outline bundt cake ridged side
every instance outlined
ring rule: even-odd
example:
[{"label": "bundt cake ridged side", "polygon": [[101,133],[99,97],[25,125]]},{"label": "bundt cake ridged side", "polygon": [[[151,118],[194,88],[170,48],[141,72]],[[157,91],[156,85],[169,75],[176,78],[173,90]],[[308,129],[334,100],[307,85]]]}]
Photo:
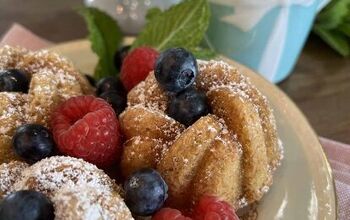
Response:
[{"label": "bundt cake ridged side", "polygon": [[124,135],[127,140],[124,144],[123,159],[121,163],[122,172],[125,177],[129,176],[133,172],[145,167],[155,168],[163,154],[165,154],[168,148],[173,142],[182,132],[185,128],[185,126],[164,114],[162,111],[152,110],[140,104],[139,105],[131,106],[120,115],[119,121]]},{"label": "bundt cake ridged side", "polygon": [[214,114],[221,118],[223,118],[229,130],[237,134],[238,139],[242,145],[243,154],[242,165],[242,169],[244,170],[242,182],[243,190],[248,201],[255,201],[260,199],[262,195],[262,188],[269,185],[273,174],[269,171],[268,164],[268,160],[264,138],[264,134],[259,115],[255,107],[244,95],[240,95],[240,92],[234,92],[229,88],[219,88],[210,91],[208,94],[208,98]]},{"label": "bundt cake ridged side", "polygon": [[237,90],[244,91],[245,96],[255,105],[259,114],[264,133],[265,143],[267,150],[268,157],[270,168],[273,170],[279,166],[282,156],[282,151],[277,135],[276,123],[273,112],[267,99],[249,80],[249,79],[240,73],[237,69],[222,61],[199,61],[199,69],[200,73],[197,78],[196,82],[196,86],[200,89],[206,92],[218,87],[227,87]]},{"label": "bundt cake ridged side", "polygon": [[124,134],[127,139],[140,135],[154,139],[161,139],[165,141],[170,142],[176,138],[185,128],[182,124],[167,116],[163,112],[154,111],[147,108],[141,105],[137,105],[131,107],[120,115],[120,119],[121,127],[124,128]]},{"label": "bundt cake ridged side", "polygon": [[164,147],[161,139],[154,139],[147,137],[141,136],[133,137],[124,143],[123,149],[123,154],[126,155],[120,164],[122,173],[124,177],[127,177],[133,173],[145,167],[152,168],[156,168],[159,161],[163,152],[168,147]]},{"label": "bundt cake ridged side", "polygon": [[189,203],[192,193],[192,183],[200,164],[205,154],[211,145],[211,144],[218,135],[222,129],[222,125],[211,116],[205,116],[200,119],[181,134],[174,142],[161,160],[157,168],[168,185],[169,189],[168,193],[169,195],[167,202],[173,206],[184,208],[189,207],[188,201]]},{"label": "bundt cake ridged side", "polygon": [[196,175],[192,181],[192,201],[197,201],[204,195],[215,195],[226,201],[230,201],[234,208],[239,208],[243,205],[241,200],[242,190],[242,174],[241,161],[242,151],[241,146],[237,139],[225,127],[211,144],[210,148],[206,152],[199,165],[196,171]]}]

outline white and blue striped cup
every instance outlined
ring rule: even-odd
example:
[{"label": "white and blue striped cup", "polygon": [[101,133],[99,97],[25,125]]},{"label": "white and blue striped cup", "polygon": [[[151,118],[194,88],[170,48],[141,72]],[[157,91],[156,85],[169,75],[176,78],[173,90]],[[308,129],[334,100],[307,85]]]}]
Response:
[{"label": "white and blue striped cup", "polygon": [[257,71],[270,81],[276,83],[281,81],[286,78],[293,68],[309,33],[316,15],[319,10],[327,4],[328,0],[210,0],[211,4],[212,16],[211,22],[207,35],[209,43],[219,52]]}]

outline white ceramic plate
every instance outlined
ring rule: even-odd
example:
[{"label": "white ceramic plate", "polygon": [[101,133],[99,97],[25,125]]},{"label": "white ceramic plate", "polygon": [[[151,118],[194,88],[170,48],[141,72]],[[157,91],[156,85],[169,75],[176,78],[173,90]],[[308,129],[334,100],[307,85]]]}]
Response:
[{"label": "white ceramic plate", "polygon": [[[275,86],[268,82],[248,68],[231,60],[223,58],[228,62],[237,67],[245,74],[250,77],[254,84],[258,87],[261,92],[267,96],[273,108],[277,122],[278,132],[281,139],[284,145],[284,159],[281,167],[279,168],[274,176],[274,182],[268,194],[264,196],[258,207],[258,220],[265,220],[279,219],[292,220],[314,220],[318,219],[331,220],[337,219],[336,198],[333,178],[330,167],[316,135],[301,112],[289,98],[280,90]],[[89,42],[85,40],[79,40],[58,45],[49,49],[57,52],[73,61],[77,68],[84,73],[92,73],[97,61],[96,56],[91,52]]]}]

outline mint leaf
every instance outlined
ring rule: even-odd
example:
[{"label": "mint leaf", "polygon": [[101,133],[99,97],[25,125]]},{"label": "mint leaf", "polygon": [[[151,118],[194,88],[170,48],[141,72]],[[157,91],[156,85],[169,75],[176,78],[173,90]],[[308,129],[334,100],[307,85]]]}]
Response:
[{"label": "mint leaf", "polygon": [[349,9],[350,4],[350,0],[334,0],[330,2],[330,3],[326,8],[322,10],[322,12],[318,15],[317,20],[317,24],[327,29],[333,29],[340,25],[350,12],[350,7]]},{"label": "mint leaf", "polygon": [[199,59],[208,60],[216,57],[217,55],[214,51],[210,49],[197,47],[198,48],[190,48],[190,50],[197,59]]},{"label": "mint leaf", "polygon": [[114,75],[117,74],[117,70],[114,64],[114,54],[120,45],[122,41],[123,36],[115,20],[108,15],[98,9],[89,7],[80,8],[79,12],[84,18],[86,22],[89,33],[89,38],[91,45],[92,50],[96,53],[99,58],[98,64],[95,69],[94,77],[97,79],[110,75]]},{"label": "mint leaf", "polygon": [[156,7],[154,8],[152,8],[148,9],[146,16],[146,20],[150,21],[151,20],[162,13],[161,9],[160,9]]},{"label": "mint leaf", "polygon": [[340,54],[343,56],[348,56],[350,53],[350,46],[347,38],[343,35],[336,31],[327,30],[327,29],[321,26],[317,26],[317,24],[314,28],[314,31],[327,43]]},{"label": "mint leaf", "polygon": [[188,49],[197,47],[201,41],[207,29],[209,24],[210,12],[207,0],[184,0],[184,1],[174,6],[163,12],[150,12],[148,18],[150,19],[141,33],[133,43],[132,48],[138,47],[144,45],[150,46],[160,51],[173,47],[183,47]]},{"label": "mint leaf", "polygon": [[346,23],[344,23],[340,25],[338,25],[340,26],[336,29],[343,33],[348,37],[350,37],[350,24]]},{"label": "mint leaf", "polygon": [[318,35],[330,46],[343,56],[347,56],[350,55],[350,0],[332,0],[327,7],[325,7],[317,17],[313,30]]}]

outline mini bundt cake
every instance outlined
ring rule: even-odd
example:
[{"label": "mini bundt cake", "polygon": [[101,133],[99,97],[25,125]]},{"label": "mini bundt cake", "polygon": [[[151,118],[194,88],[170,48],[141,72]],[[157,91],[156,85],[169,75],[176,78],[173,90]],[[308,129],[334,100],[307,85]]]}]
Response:
[{"label": "mini bundt cake", "polygon": [[201,196],[208,195],[217,196],[227,201],[237,209],[257,201],[267,192],[272,183],[272,177],[274,170],[278,167],[283,156],[282,147],[277,135],[276,125],[272,110],[267,100],[250,82],[248,78],[243,75],[236,69],[222,61],[198,61],[198,75],[194,84],[197,89],[205,93],[212,113],[202,117],[187,128],[167,115],[167,107],[171,94],[163,90],[157,81],[153,72],[142,82],[132,89],[128,94],[128,107],[120,116],[121,125],[127,140],[124,146],[124,151],[121,163],[124,176],[128,176],[133,172],[144,167],[150,167],[158,170],[169,186],[169,197],[166,205],[185,210],[195,204]]},{"label": "mini bundt cake", "polygon": [[0,90],[0,163],[10,162],[11,160],[18,159],[11,150],[11,140],[16,128],[21,125],[27,123],[35,123],[47,126],[52,111],[57,105],[71,97],[86,94],[93,94],[93,89],[88,82],[85,77],[80,74],[73,66],[70,62],[54,53],[49,52],[45,50],[34,52],[28,51],[24,49],[6,46],[0,49],[0,74],[15,70],[23,73],[29,82],[29,88],[19,88],[24,91],[18,92]]}]

